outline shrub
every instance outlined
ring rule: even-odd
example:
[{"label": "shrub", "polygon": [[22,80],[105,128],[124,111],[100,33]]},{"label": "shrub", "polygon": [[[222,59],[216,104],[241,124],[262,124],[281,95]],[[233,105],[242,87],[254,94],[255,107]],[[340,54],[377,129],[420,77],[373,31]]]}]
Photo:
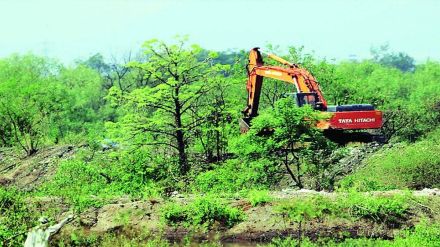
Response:
[{"label": "shrub", "polygon": [[176,226],[181,225],[187,227],[191,226],[196,227],[201,227],[205,229],[210,229],[217,223],[222,226],[231,227],[244,219],[244,215],[242,211],[224,204],[220,199],[212,196],[204,196],[196,198],[193,202],[186,205],[183,205],[172,202],[163,207],[161,211],[161,217],[167,224]]},{"label": "shrub", "polygon": [[337,204],[331,200],[327,198],[320,196],[312,196],[307,198],[299,200],[291,201],[282,203],[277,209],[277,210],[282,216],[290,221],[299,223],[304,221],[322,217],[325,214],[332,214],[338,211],[336,210]]},{"label": "shrub", "polygon": [[252,206],[256,206],[267,203],[273,200],[273,199],[270,195],[268,190],[252,190],[248,192],[247,197],[248,201],[250,202]]},{"label": "shrub", "polygon": [[312,242],[307,238],[303,238],[300,240],[294,238],[288,237],[284,239],[280,238],[278,238],[272,239],[271,243],[266,246],[271,247],[294,247],[298,246],[307,247],[313,247],[318,246],[318,245]]},{"label": "shrub", "polygon": [[341,243],[335,243],[331,242],[326,245],[329,246],[339,246],[343,247],[360,246],[392,246],[396,247],[403,246],[440,246],[440,224],[434,224],[430,225],[422,222],[421,224],[415,226],[413,230],[408,229],[400,232],[393,240],[373,239],[362,238],[360,239],[347,239]]},{"label": "shrub", "polygon": [[24,194],[14,189],[5,189],[0,187],[0,246],[6,245],[7,246],[16,246],[20,245],[24,242],[28,229],[31,228],[36,220],[36,216],[27,202],[25,201]]},{"label": "shrub", "polygon": [[75,159],[66,161],[61,164],[60,165],[56,174],[52,180],[43,185],[39,192],[43,195],[49,195],[60,196],[64,198],[76,208],[76,210],[81,211],[91,206],[98,206],[102,204],[95,197],[103,193],[101,192],[106,189],[107,185],[106,186],[105,178],[99,175],[99,171],[95,167],[80,160]]},{"label": "shrub", "polygon": [[368,238],[350,239],[352,238],[346,239],[342,242],[326,241],[323,238],[323,241],[312,242],[307,238],[303,238],[300,240],[288,237],[284,239],[277,238],[272,240],[272,242],[267,246],[287,247],[306,246],[313,247],[318,246],[337,247],[374,246],[394,247],[421,246],[440,246],[440,224],[434,224],[430,225],[425,223],[421,223],[411,230],[409,229],[401,231],[393,240],[373,239]]},{"label": "shrub", "polygon": [[100,206],[106,199],[123,195],[127,195],[138,198],[158,197],[161,193],[163,189],[155,181],[153,174],[158,170],[154,167],[147,166],[147,156],[141,151],[132,153],[116,152],[102,152],[94,150],[86,149],[80,151],[74,159],[64,161],[59,166],[55,175],[52,180],[44,184],[40,189],[39,193],[43,195],[51,195],[63,197],[73,204],[77,210],[81,211],[91,206]]},{"label": "shrub", "polygon": [[398,224],[406,217],[410,206],[408,202],[410,196],[405,194],[401,195],[396,195],[387,197],[383,196],[373,196],[360,193],[352,192],[342,199],[339,203],[343,205],[347,208],[349,214],[354,217],[364,218],[369,219],[377,223],[384,223],[393,225]]},{"label": "shrub", "polygon": [[238,192],[238,191],[250,189],[257,187],[262,188],[266,188],[278,182],[280,177],[279,168],[270,161],[266,159],[262,159],[255,161],[251,161],[244,159],[231,159],[217,166],[212,170],[199,174],[196,178],[194,189],[199,192],[226,193]]},{"label": "shrub", "polygon": [[300,223],[304,221],[311,220],[324,217],[326,215],[330,215],[342,218],[363,218],[378,223],[384,223],[393,226],[400,224],[408,216],[410,205],[408,202],[410,198],[408,194],[389,196],[377,196],[355,192],[351,192],[344,196],[332,199],[321,196],[312,196],[305,199],[285,202],[280,205],[277,210],[282,216],[292,222]]}]

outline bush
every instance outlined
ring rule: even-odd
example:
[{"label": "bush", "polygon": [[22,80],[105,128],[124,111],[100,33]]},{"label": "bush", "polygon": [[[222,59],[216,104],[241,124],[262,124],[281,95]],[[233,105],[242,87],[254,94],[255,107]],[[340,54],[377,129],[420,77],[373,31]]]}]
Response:
[{"label": "bush", "polygon": [[201,173],[196,178],[194,186],[194,190],[198,192],[227,193],[237,192],[243,190],[252,189],[256,187],[261,188],[267,188],[279,181],[280,175],[279,168],[270,161],[266,159],[263,159],[255,161],[251,161],[244,159],[231,159],[215,167],[213,170]]},{"label": "bush", "polygon": [[307,247],[313,247],[318,246],[318,245],[312,242],[307,238],[302,238],[299,240],[294,238],[288,237],[284,239],[278,238],[272,239],[271,243],[267,245],[269,246],[267,247],[294,247],[298,246]]},{"label": "bush", "polygon": [[365,238],[359,239],[347,239],[341,243],[330,243],[326,246],[339,246],[343,247],[362,246],[392,246],[396,247],[403,246],[440,246],[440,224],[434,224],[430,225],[425,223],[420,224],[415,226],[414,230],[406,230],[402,231],[396,236],[394,240],[370,239]]},{"label": "bush", "polygon": [[51,195],[63,197],[70,203],[72,203],[76,210],[81,211],[91,206],[98,206],[102,204],[96,197],[102,195],[104,190],[109,186],[105,183],[105,178],[99,175],[99,171],[94,166],[80,160],[75,159],[66,161],[60,164],[57,172],[52,180],[44,184],[39,192],[43,195]]},{"label": "bush", "polygon": [[63,197],[73,204],[77,210],[81,211],[91,206],[100,206],[106,199],[126,195],[138,198],[158,197],[162,191],[162,187],[158,186],[154,181],[155,177],[149,173],[154,173],[158,169],[149,167],[144,154],[140,151],[132,153],[116,152],[104,152],[86,149],[80,151],[74,159],[64,161],[60,164],[56,173],[52,180],[44,184],[40,189],[39,193],[43,195],[51,195]]},{"label": "bush", "polygon": [[197,198],[192,202],[186,205],[183,205],[172,202],[164,206],[161,211],[161,218],[169,225],[182,225],[186,227],[201,227],[204,229],[211,229],[217,222],[221,226],[231,227],[244,219],[244,213],[240,210],[226,205],[218,198],[211,196],[203,196]]},{"label": "bush", "polygon": [[5,189],[0,187],[0,246],[19,246],[24,242],[28,229],[32,227],[36,221],[36,216],[32,210],[29,203],[26,202],[23,194],[17,190],[13,189]]},{"label": "bush", "polygon": [[273,240],[268,246],[287,247],[306,246],[313,247],[317,246],[338,247],[375,246],[393,247],[424,246],[440,246],[440,224],[434,224],[430,225],[425,223],[421,223],[411,230],[407,229],[402,231],[392,240],[362,238],[358,239],[346,239],[342,242],[319,240],[316,242],[311,242],[308,238],[304,238],[299,241],[290,237],[283,239],[278,238]]},{"label": "bush", "polygon": [[276,209],[282,216],[292,222],[301,222],[324,217],[325,215],[334,216],[341,218],[359,219],[360,218],[370,220],[376,223],[384,223],[394,226],[398,224],[408,216],[410,205],[408,202],[411,196],[405,194],[401,195],[387,196],[376,196],[355,192],[351,192],[344,196],[332,199],[321,196],[312,196],[305,199],[285,202]]},{"label": "bush", "polygon": [[339,212],[336,208],[338,205],[333,201],[327,198],[320,196],[312,196],[307,198],[299,200],[291,201],[283,203],[276,210],[286,219],[292,222],[300,223],[304,221],[311,220],[322,217],[326,214],[335,214]]},{"label": "bush", "polygon": [[349,213],[352,217],[356,217],[369,219],[377,223],[384,223],[393,225],[398,224],[406,217],[410,206],[408,202],[410,197],[409,195],[396,195],[388,197],[382,196],[375,196],[367,195],[359,193],[350,193],[339,202],[346,207]]},{"label": "bush", "polygon": [[248,201],[250,202],[252,206],[256,206],[267,203],[272,201],[273,199],[270,195],[268,190],[252,190],[248,192],[247,197]]}]

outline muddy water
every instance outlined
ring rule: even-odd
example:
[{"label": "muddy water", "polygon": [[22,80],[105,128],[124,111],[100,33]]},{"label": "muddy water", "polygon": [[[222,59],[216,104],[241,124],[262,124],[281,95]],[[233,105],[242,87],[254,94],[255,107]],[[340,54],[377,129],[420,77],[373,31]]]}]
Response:
[{"label": "muddy water", "polygon": [[[268,243],[253,241],[238,241],[236,242],[231,242],[221,243],[222,246],[227,247],[253,247],[257,246],[266,247],[270,244]],[[191,247],[199,247],[204,245],[201,243],[193,243],[192,242]]]},{"label": "muddy water", "polygon": [[269,245],[268,243],[254,242],[236,242],[232,243],[224,243],[223,246],[226,247],[250,247],[259,246],[264,247]]}]

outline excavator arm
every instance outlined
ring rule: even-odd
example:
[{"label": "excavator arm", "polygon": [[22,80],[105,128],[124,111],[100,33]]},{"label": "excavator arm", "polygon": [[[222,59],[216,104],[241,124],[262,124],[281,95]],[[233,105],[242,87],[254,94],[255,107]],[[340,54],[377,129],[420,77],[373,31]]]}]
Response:
[{"label": "excavator arm", "polygon": [[287,66],[287,68],[276,66],[264,66],[263,60],[259,48],[255,48],[250,51],[249,58],[249,62],[247,68],[248,78],[247,85],[248,97],[247,106],[243,112],[246,118],[252,118],[258,115],[258,111],[259,101],[261,93],[263,78],[266,77],[286,82],[292,84],[296,87],[296,91],[300,93],[316,93],[319,101],[315,103],[324,111],[327,107],[327,103],[323,96],[318,84],[317,84],[316,80],[308,71],[273,54],[267,54],[267,56]]}]

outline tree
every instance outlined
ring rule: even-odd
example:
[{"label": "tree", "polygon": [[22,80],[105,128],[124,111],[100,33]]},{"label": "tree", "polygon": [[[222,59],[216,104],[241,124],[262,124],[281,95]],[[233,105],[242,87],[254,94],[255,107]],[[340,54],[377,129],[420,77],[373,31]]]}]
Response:
[{"label": "tree", "polygon": [[53,118],[56,120],[58,128],[57,139],[63,138],[70,134],[87,133],[93,131],[95,127],[103,125],[101,120],[106,118],[110,114],[106,109],[106,104],[104,97],[107,92],[103,90],[103,79],[98,72],[81,64],[75,67],[69,68],[62,68],[57,75],[57,79],[65,88],[67,94],[64,111],[56,114]]},{"label": "tree", "polygon": [[388,44],[386,44],[377,48],[373,47],[372,49],[371,47],[371,53],[374,61],[382,65],[387,66],[394,67],[404,72],[410,72],[414,71],[415,67],[415,60],[407,54],[402,52],[397,52],[399,53],[389,51],[390,48]]},{"label": "tree", "polygon": [[0,119],[4,120],[0,126],[2,129],[0,132],[6,132],[11,140],[3,140],[3,142],[12,143],[21,147],[29,155],[34,154],[47,136],[46,136],[54,127],[54,116],[63,111],[67,104],[68,96],[63,85],[58,82],[55,76],[58,68],[56,64],[50,62],[49,60],[31,55],[24,56],[13,56],[4,60],[3,66],[0,70]]},{"label": "tree", "polygon": [[77,62],[78,65],[82,65],[90,68],[95,70],[101,74],[105,74],[109,73],[110,69],[110,65],[107,64],[104,59],[103,55],[99,53],[97,53],[93,55],[86,60]]},{"label": "tree", "polygon": [[[131,92],[124,94],[119,87],[113,87],[109,95],[127,109],[128,114],[124,116],[121,123],[133,138],[138,138],[138,145],[151,145],[157,148],[166,147],[171,157],[175,152],[178,156],[177,161],[180,175],[184,176],[190,171],[191,165],[188,159],[188,148],[193,138],[192,133],[208,119],[202,113],[201,109],[211,102],[201,100],[211,91],[218,81],[220,73],[225,67],[221,65],[213,65],[211,61],[215,54],[211,53],[201,61],[199,55],[203,51],[198,45],[187,47],[186,42],[183,38],[176,44],[171,45],[155,40],[148,41],[143,45],[146,62],[130,62],[129,67],[144,71],[144,77],[149,79],[145,87],[136,89]],[[170,153],[170,149],[176,151]]]},{"label": "tree", "polygon": [[[321,113],[313,110],[309,106],[297,107],[294,101],[289,98],[279,100],[276,104],[274,111],[267,111],[253,119],[251,129],[243,138],[235,149],[240,152],[239,154],[258,159],[262,159],[269,158],[274,166],[282,166],[298,188],[304,188],[304,176],[310,174],[313,176],[318,176],[328,171],[329,166],[326,162],[334,149],[337,146],[324,137],[322,132],[315,127],[317,122],[325,118]],[[317,185],[315,189],[320,189]]]}]

